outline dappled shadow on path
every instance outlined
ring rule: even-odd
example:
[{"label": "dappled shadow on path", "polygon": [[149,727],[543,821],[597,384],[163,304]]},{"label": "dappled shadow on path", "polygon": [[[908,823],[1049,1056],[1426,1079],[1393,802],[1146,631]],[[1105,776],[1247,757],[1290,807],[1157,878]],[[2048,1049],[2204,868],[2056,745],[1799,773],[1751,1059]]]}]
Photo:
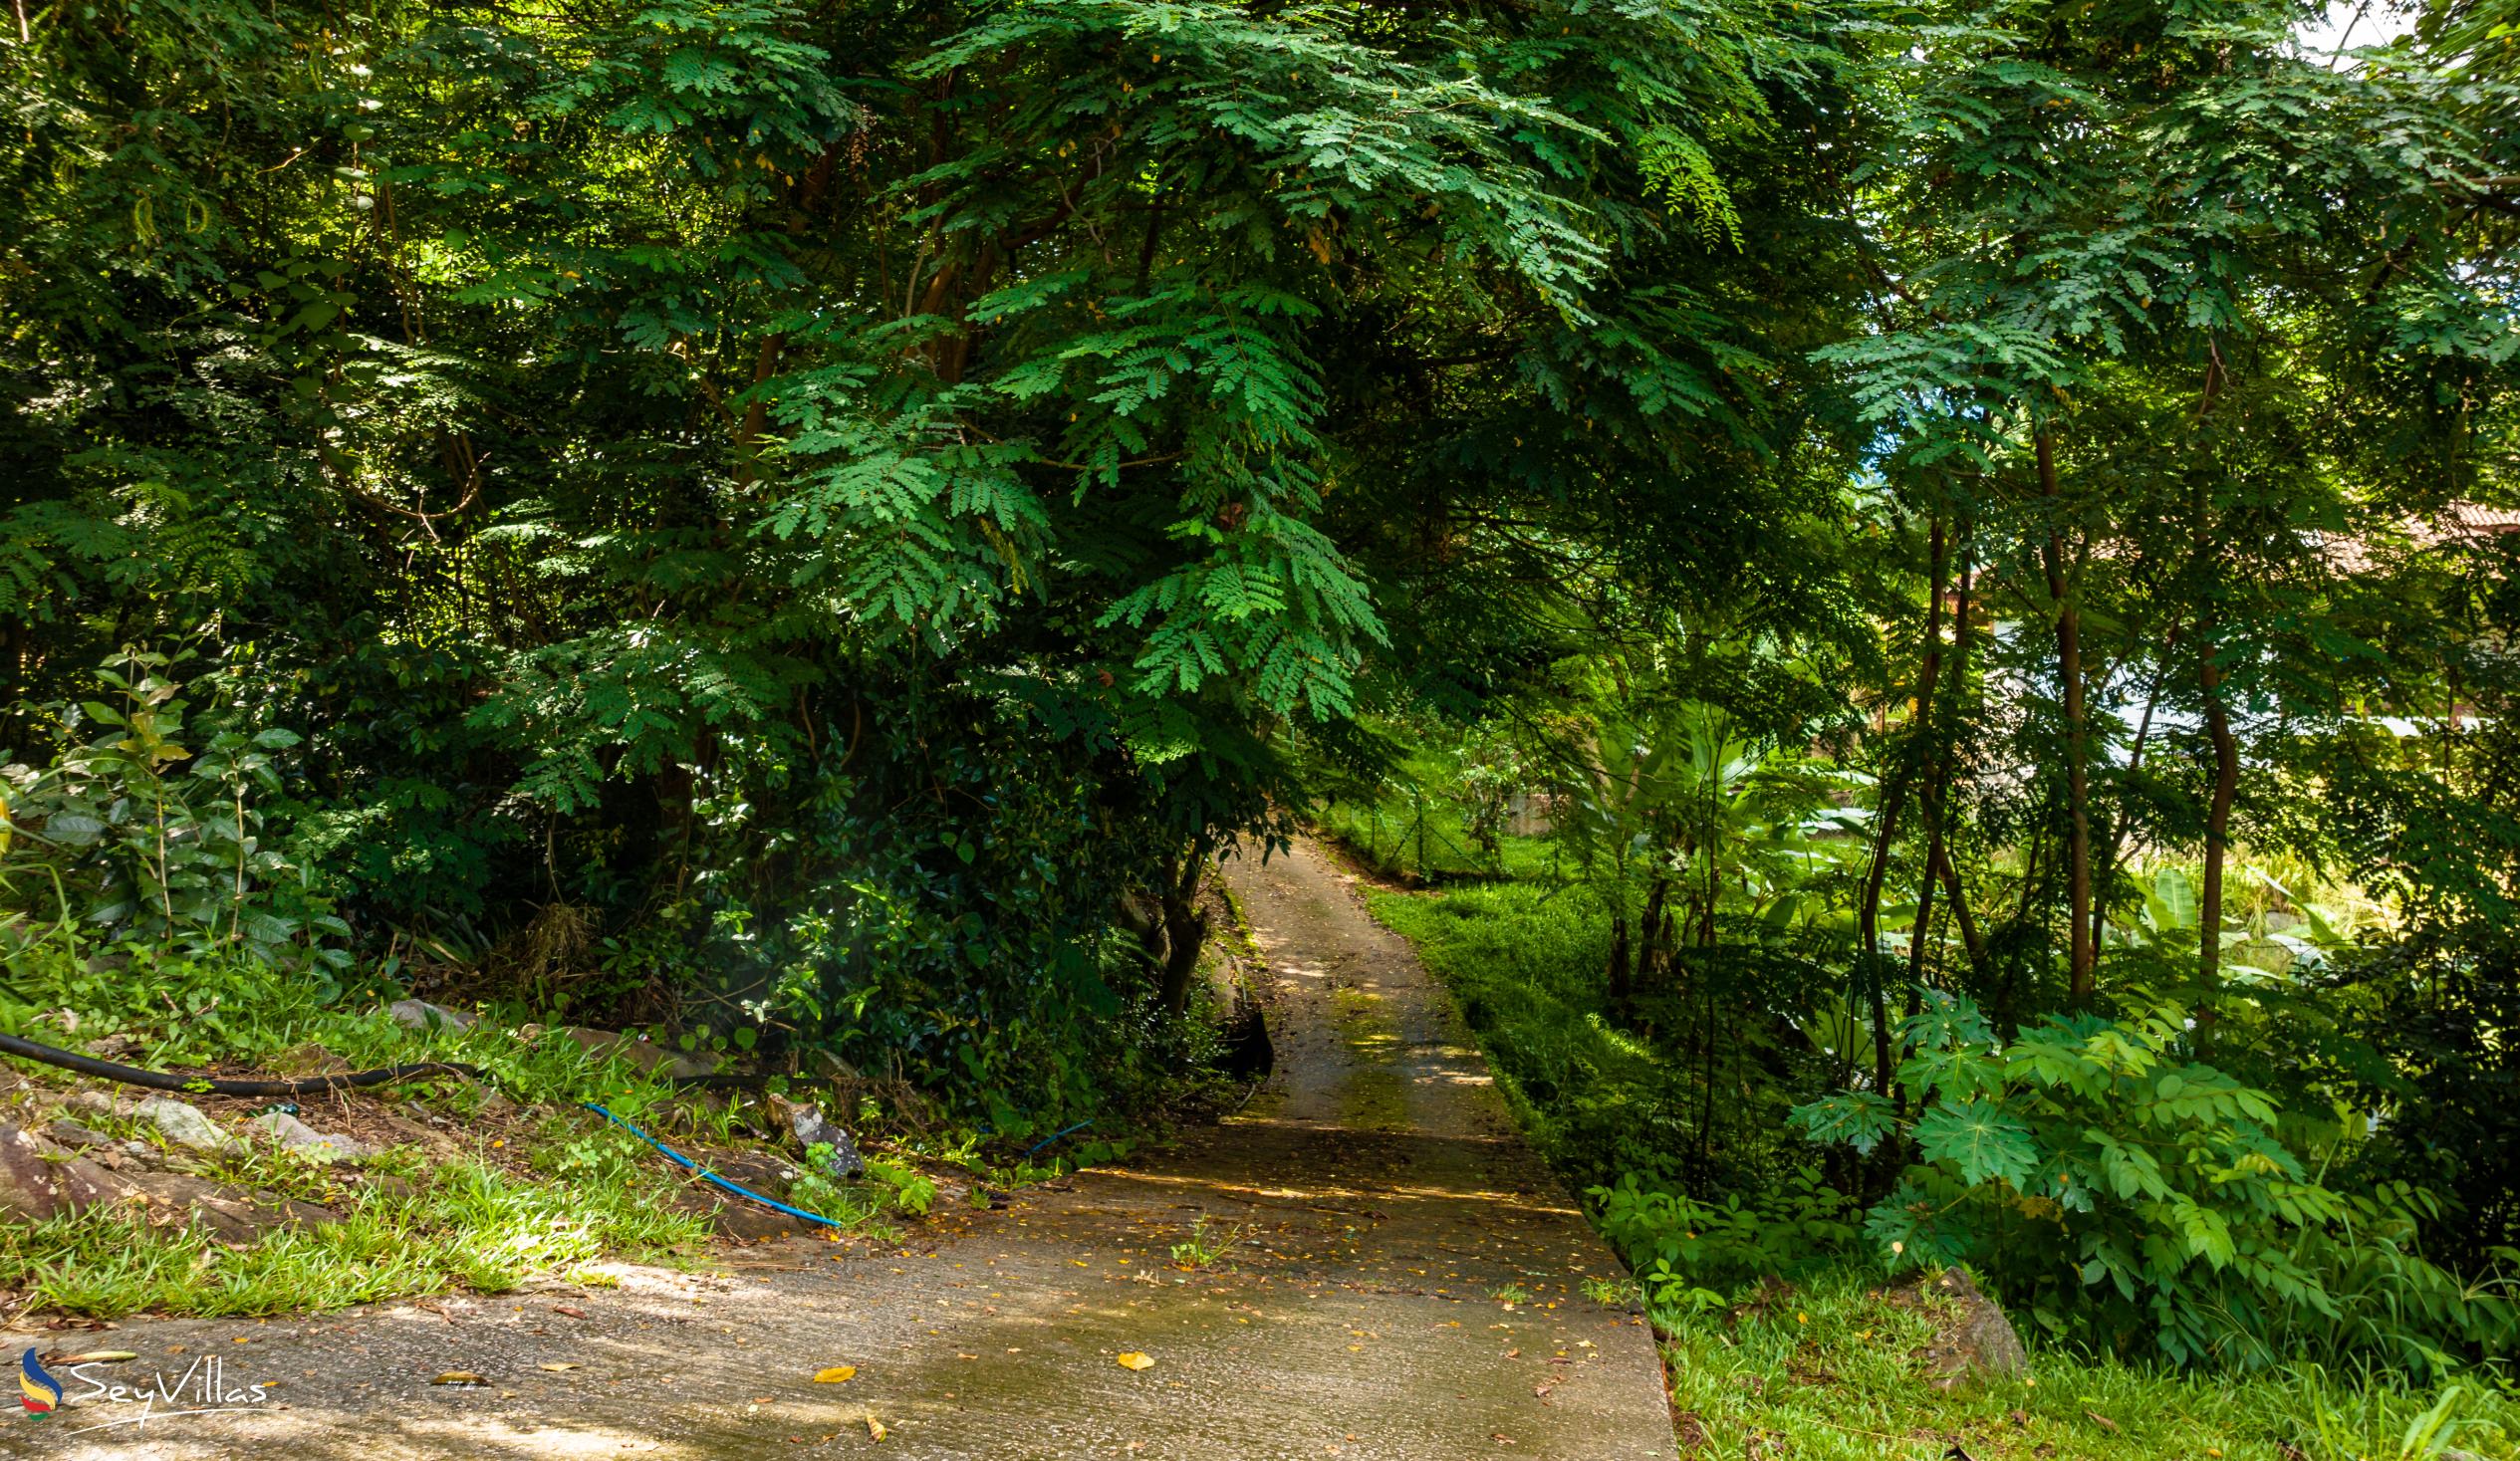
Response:
[{"label": "dappled shadow on path", "polygon": [[[948,1213],[923,1225],[906,1250],[795,1240],[746,1251],[717,1275],[621,1269],[621,1288],[404,1304],[310,1320],[133,1324],[113,1339],[161,1372],[216,1353],[234,1381],[277,1380],[271,1405],[74,1435],[111,1412],[80,1405],[48,1421],[0,1427],[0,1454],[78,1458],[716,1457],[870,1452],[890,1457],[1454,1458],[1488,1454],[1598,1461],[1672,1454],[1665,1399],[1649,1337],[1632,1315],[1587,1299],[1584,1281],[1618,1271],[1566,1194],[1519,1136],[1452,1008],[1396,937],[1373,923],[1329,864],[1301,846],[1293,856],[1228,870],[1270,970],[1277,1073],[1242,1114],[1135,1163],[1029,1191],[1002,1211]],[[480,1374],[477,1388],[430,1383],[450,1369]],[[856,1365],[847,1383],[815,1383],[818,1369]],[[1209,1261],[1180,1267],[1174,1247],[1195,1243]],[[1123,1351],[1154,1357],[1142,1371],[1116,1362]]]}]

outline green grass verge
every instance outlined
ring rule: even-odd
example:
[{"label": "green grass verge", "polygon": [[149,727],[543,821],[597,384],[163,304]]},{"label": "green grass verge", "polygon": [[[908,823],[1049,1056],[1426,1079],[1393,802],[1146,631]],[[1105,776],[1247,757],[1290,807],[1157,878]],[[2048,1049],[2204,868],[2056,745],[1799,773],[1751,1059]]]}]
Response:
[{"label": "green grass verge", "polygon": [[[1853,1262],[1798,1276],[1795,1297],[1760,1313],[1659,1316],[1681,1454],[1801,1461],[1945,1461],[1954,1450],[1976,1461],[2419,1461],[2445,1457],[2520,1458],[2520,1404],[2503,1373],[2476,1370],[2432,1388],[2408,1388],[2396,1374],[2330,1375],[2307,1365],[2272,1373],[2199,1377],[2052,1348],[2034,1349],[2031,1381],[1936,1391],[1917,1352],[1934,1334],[1928,1318],[1876,1297],[1884,1276]],[[1680,1084],[1644,1046],[1602,1019],[1602,974],[1608,943],[1600,909],[1581,887],[1554,892],[1536,880],[1453,887],[1440,894],[1370,892],[1374,916],[1406,937],[1455,997],[1527,1134],[1578,1190],[1666,1158],[1661,1142]]]},{"label": "green grass verge", "polygon": [[1875,1292],[1880,1277],[1849,1269],[1816,1276],[1772,1303],[1667,1322],[1665,1351],[1681,1448],[1710,1456],[1771,1456],[1799,1461],[1942,1461],[1954,1448],[1977,1461],[2089,1458],[2098,1461],[2407,1461],[2463,1454],[2485,1459],[2520,1456],[2520,1404],[2490,1377],[2471,1376],[2431,1390],[2409,1391],[2381,1377],[2328,1375],[2310,1367],[2248,1376],[2192,1376],[2036,1349],[2029,1377],[1934,1389],[1917,1354],[1936,1330],[1928,1315],[1888,1302]]},{"label": "green grass verge", "polygon": [[[635,1137],[579,1106],[591,1099],[685,1150],[740,1145],[744,1127],[776,1124],[724,1100],[691,1097],[612,1051],[597,1055],[556,1034],[531,1040],[489,1019],[471,1030],[406,1031],[374,1002],[389,991],[333,1002],[237,962],[189,960],[137,950],[109,978],[37,949],[11,962],[7,985],[19,994],[6,1024],[31,1038],[73,1047],[112,1033],[135,1043],[115,1058],[146,1069],[177,1070],[215,1064],[283,1074],[313,1074],[311,1044],[357,1069],[436,1059],[480,1067],[482,1083],[447,1075],[398,1083],[350,1097],[359,1105],[413,1106],[473,1135],[468,1158],[435,1159],[416,1146],[392,1147],[352,1167],[321,1167],[268,1147],[211,1156],[166,1149],[163,1162],[231,1190],[324,1205],[341,1221],[267,1229],[250,1244],[228,1247],[205,1224],[151,1226],[126,1205],[36,1224],[0,1223],[0,1289],[16,1293],[16,1311],[111,1318],[139,1313],[210,1317],[322,1310],[458,1289],[499,1293],[535,1276],[571,1276],[599,1258],[690,1265],[705,1259],[712,1230],[707,1214],[674,1204],[686,1178]],[[880,1181],[800,1183],[795,1202],[881,1240],[888,1215],[923,1209],[926,1180],[908,1167],[875,1165]],[[29,1082],[2,1118],[40,1130],[58,1093],[83,1082],[47,1067],[19,1065]],[[82,1111],[77,1118],[111,1137],[167,1146],[155,1128],[127,1117]],[[516,1104],[492,1115],[493,1094]]]},{"label": "green grass verge", "polygon": [[339,1222],[272,1229],[251,1245],[223,1247],[202,1224],[152,1227],[126,1209],[109,1207],[33,1225],[0,1224],[0,1288],[16,1289],[35,1310],[110,1319],[140,1312],[213,1317],[330,1310],[389,1298],[420,1296],[458,1288],[497,1294],[539,1275],[577,1276],[582,1266],[612,1255],[682,1264],[700,1258],[710,1235],[707,1218],[657,1201],[658,1176],[607,1161],[573,1181],[539,1180],[467,1160],[424,1168],[397,1151],[385,1161],[409,1174],[391,1184],[351,1183],[275,1153],[260,1153],[218,1173],[300,1201],[326,1202],[344,1215]]},{"label": "green grass verge", "polygon": [[1681,1134],[1697,1123],[1693,1084],[1637,1038],[1602,1018],[1603,982],[1608,946],[1604,915],[1596,898],[1581,885],[1556,891],[1527,880],[1450,888],[1439,896],[1372,891],[1367,898],[1374,916],[1410,940],[1426,964],[1449,987],[1526,1133],[1577,1190],[1614,1183],[1623,1172],[1669,1173],[1681,1162]]}]

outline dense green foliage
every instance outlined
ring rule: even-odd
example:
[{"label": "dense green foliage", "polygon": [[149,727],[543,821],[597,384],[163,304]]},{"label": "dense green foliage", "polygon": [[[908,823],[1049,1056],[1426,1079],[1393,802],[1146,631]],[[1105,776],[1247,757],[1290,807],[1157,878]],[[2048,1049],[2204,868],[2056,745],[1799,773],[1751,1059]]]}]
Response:
[{"label": "dense green foliage", "polygon": [[2054,1455],[2120,1461],[2219,1456],[2229,1461],[2416,1461],[2448,1455],[2503,1457],[2520,1441],[2520,1410],[2508,1395],[2466,1378],[2415,1394],[2356,1382],[2352,1375],[2304,1363],[2275,1374],[2169,1374],[2099,1357],[2041,1351],[2027,1380],[1942,1390],[1915,1382],[1912,1353],[1936,1337],[1932,1316],[1884,1294],[1868,1276],[1834,1272],[1792,1289],[1771,1287],[1732,1309],[1677,1320],[1670,1340],[1673,1407],[1681,1437],[1703,1437],[1703,1454],[1724,1454],[1790,1438],[1796,1454],[1828,1461],[1922,1461],[1957,1449],[1983,1461],[2034,1461]]},{"label": "dense green foliage", "polygon": [[870,9],[803,0],[570,6],[117,0],[20,9],[0,43],[0,1024],[113,1029],[167,969],[235,982],[234,1005],[353,1004],[388,986],[668,1033],[729,1058],[841,1062],[937,1093],[1005,1140],[1143,1104],[1214,1040],[1187,1028],[1208,855],[1314,809],[1377,859],[1498,884],[1400,915],[1440,955],[1543,1136],[1665,1293],[1863,1249],[1897,1267],[1965,1259],[2060,1338],[2193,1365],[2337,1358],[2445,1370],[2508,1347],[2520,870],[2520,481],[2514,481],[2516,64],[2508,4],[2437,0],[2388,46],[2329,55],[2291,0],[1585,0],[1440,6],[1038,0]]}]

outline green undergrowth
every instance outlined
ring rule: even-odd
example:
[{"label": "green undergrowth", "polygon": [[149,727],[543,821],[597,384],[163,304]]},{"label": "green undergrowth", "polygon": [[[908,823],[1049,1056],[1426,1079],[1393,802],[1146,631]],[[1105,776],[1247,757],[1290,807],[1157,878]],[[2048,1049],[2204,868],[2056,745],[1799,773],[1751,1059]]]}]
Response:
[{"label": "green undergrowth", "polygon": [[225,1247],[202,1225],[151,1227],[126,1208],[107,1207],[34,1225],[0,1224],[0,1283],[34,1311],[110,1319],[140,1312],[208,1317],[330,1310],[383,1299],[421,1296],[457,1289],[500,1294],[543,1275],[601,1283],[585,1266],[612,1257],[688,1266],[704,1254],[710,1230],[706,1217],[657,1200],[657,1176],[630,1168],[626,1156],[605,1160],[571,1180],[521,1175],[482,1161],[460,1160],[428,1167],[397,1151],[384,1164],[402,1169],[401,1181],[349,1180],[275,1154],[256,1154],[242,1170],[216,1173],[295,1200],[323,1202],[344,1214],[338,1223],[272,1229],[249,1245]]},{"label": "green undergrowth", "polygon": [[[2243,1374],[2183,1373],[2045,1340],[2033,1348],[2033,1379],[1946,1392],[1933,1388],[1920,1352],[1935,1330],[1930,1318],[1877,1296],[1888,1276],[1863,1262],[1846,1202],[1819,1186],[1813,1149],[1791,1139],[1779,1118],[1766,1135],[1719,1126],[1727,1169],[1772,1172],[1743,1202],[1695,1205],[1678,1264],[1658,1273],[1631,1234],[1605,1232],[1637,1264],[1662,1333],[1681,1455],[1787,1457],[1802,1461],[2085,1458],[2097,1461],[2396,1461],[2520,1456],[2520,1411],[2498,1366],[2473,1367],[2425,1387],[2395,1371],[2326,1370],[2302,1362]],[[1526,1133],[1575,1191],[1597,1189],[1591,1209],[1615,1229],[1644,1192],[1687,1183],[1701,1107],[1677,1062],[1604,1016],[1605,917],[1584,887],[1553,890],[1535,880],[1368,894],[1374,916],[1406,937],[1453,994]],[[1782,1271],[1795,1289],[1779,1301],[1760,1273]]]},{"label": "green undergrowth", "polygon": [[1572,886],[1553,891],[1534,880],[1450,888],[1440,895],[1370,892],[1373,915],[1407,938],[1451,991],[1528,1134],[1577,1190],[1615,1183],[1624,1173],[1669,1170],[1681,1159],[1674,1133],[1690,1118],[1684,1083],[1649,1046],[1602,1018],[1601,970],[1607,953],[1602,910],[1589,888]]},{"label": "green undergrowth", "polygon": [[[450,1160],[406,1144],[332,1168],[262,1145],[212,1156],[170,1149],[157,1129],[126,1114],[75,1113],[110,1138],[157,1146],[161,1165],[218,1183],[235,1200],[315,1202],[342,1215],[338,1223],[270,1227],[244,1246],[226,1246],[205,1224],[148,1226],[131,1206],[110,1205],[38,1224],[0,1223],[0,1287],[25,1311],[108,1318],[142,1312],[203,1317],[309,1311],[458,1289],[492,1293],[610,1259],[684,1265],[704,1260],[712,1230],[707,1214],[674,1203],[690,1179],[631,1132],[583,1107],[591,1101],[690,1155],[746,1146],[782,1125],[756,1094],[702,1094],[674,1087],[617,1051],[591,1052],[572,1039],[490,1016],[471,1029],[405,1030],[383,1011],[391,988],[337,993],[266,976],[236,960],[188,957],[135,948],[101,963],[22,950],[10,963],[0,1026],[28,1038],[153,1070],[315,1075],[325,1055],[358,1070],[438,1060],[477,1068],[480,1078],[437,1073],[350,1095],[352,1105],[435,1122],[468,1148]],[[1088,1130],[1048,1151],[993,1158],[980,1134],[929,1119],[914,1126],[873,1095],[859,1092],[850,1109],[832,1110],[866,1145],[867,1177],[841,1181],[773,1146],[794,1176],[764,1192],[878,1242],[890,1241],[938,1200],[934,1170],[956,1168],[999,1188],[1040,1180],[1119,1149]],[[40,1129],[79,1078],[38,1064],[9,1063],[29,1080],[3,1119]],[[830,1092],[799,1082],[796,1099],[832,1101]],[[305,1118],[322,1130],[334,1126],[312,1103]]]},{"label": "green undergrowth", "polygon": [[1745,1289],[1732,1306],[1659,1320],[1681,1453],[1791,1457],[1798,1461],[1940,1461],[1956,1453],[1981,1461],[2420,1461],[2464,1454],[2484,1461],[2520,1455],[2520,1402],[2491,1376],[2472,1374],[2429,1389],[2406,1389],[2380,1375],[2331,1373],[2308,1365],[2246,1376],[2187,1375],[2034,1348],[2029,1376],[1935,1388],[1918,1353],[1937,1332],[1935,1315],[1883,1297],[1880,1276],[1846,1267],[1811,1275],[1792,1288]]},{"label": "green undergrowth", "polygon": [[1316,830],[1341,846],[1356,860],[1382,876],[1445,883],[1481,882],[1546,875],[1563,870],[1563,856],[1555,842],[1505,833],[1502,796],[1463,797],[1456,771],[1443,756],[1421,755],[1409,758],[1391,780],[1322,804],[1316,812]]}]

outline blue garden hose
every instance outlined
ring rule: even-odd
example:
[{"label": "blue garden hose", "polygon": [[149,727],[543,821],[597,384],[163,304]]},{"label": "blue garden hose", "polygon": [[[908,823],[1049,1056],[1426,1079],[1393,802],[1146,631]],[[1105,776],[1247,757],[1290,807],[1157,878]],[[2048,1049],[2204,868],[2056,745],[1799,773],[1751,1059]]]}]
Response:
[{"label": "blue garden hose", "polygon": [[1024,1155],[1028,1158],[1063,1137],[1093,1124],[1093,1117],[1070,1125],[1038,1142],[1028,1149]]},{"label": "blue garden hose", "polygon": [[788,1205],[744,1188],[697,1164],[632,1123],[615,1114],[601,1104],[587,1102],[582,1105],[635,1135],[672,1161],[694,1172],[713,1185],[774,1210],[820,1225],[837,1229],[844,1225],[829,1218]]}]

